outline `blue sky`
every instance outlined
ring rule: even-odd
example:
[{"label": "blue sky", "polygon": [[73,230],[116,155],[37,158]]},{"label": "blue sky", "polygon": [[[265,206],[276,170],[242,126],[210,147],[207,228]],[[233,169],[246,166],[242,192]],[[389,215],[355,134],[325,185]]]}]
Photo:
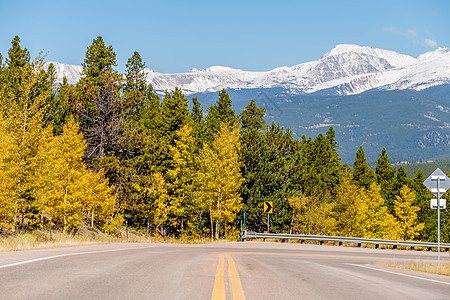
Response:
[{"label": "blue sky", "polygon": [[442,46],[450,47],[450,1],[360,1],[216,1],[101,1],[91,0],[63,1],[48,1],[0,0],[0,51],[5,58],[13,36],[18,35],[34,57],[42,50],[48,54],[46,60],[78,65],[82,63],[87,48],[98,35],[102,35],[107,45],[112,45],[117,55],[118,70],[122,71],[127,60],[135,50],[139,51],[147,66],[159,72],[186,72],[194,67],[200,69],[215,65],[222,65],[246,70],[263,71],[282,66],[290,66],[317,59],[338,44],[347,43],[383,48],[415,56]]}]

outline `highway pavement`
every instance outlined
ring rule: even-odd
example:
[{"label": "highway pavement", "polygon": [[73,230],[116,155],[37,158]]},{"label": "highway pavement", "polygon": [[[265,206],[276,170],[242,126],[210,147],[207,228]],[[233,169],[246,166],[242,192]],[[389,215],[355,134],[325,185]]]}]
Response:
[{"label": "highway pavement", "polygon": [[[366,299],[450,299],[450,277],[378,266],[379,262],[404,262],[415,261],[432,262],[436,260],[436,252],[375,249],[283,243],[242,242],[193,245],[177,244],[147,244],[129,243],[97,245],[0,253],[0,299]],[[450,253],[441,253],[441,263],[450,262]]]}]

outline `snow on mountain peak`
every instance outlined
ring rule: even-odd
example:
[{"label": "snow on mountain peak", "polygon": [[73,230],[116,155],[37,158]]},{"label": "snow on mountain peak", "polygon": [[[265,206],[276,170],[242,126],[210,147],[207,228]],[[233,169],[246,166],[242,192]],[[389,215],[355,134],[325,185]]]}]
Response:
[{"label": "snow on mountain peak", "polygon": [[[437,85],[450,83],[450,49],[444,47],[422,54],[416,58],[392,51],[372,47],[341,43],[317,60],[289,67],[281,67],[265,72],[252,72],[221,66],[213,66],[200,70],[193,68],[189,72],[169,74],[156,72],[150,69],[145,69],[146,78],[156,91],[161,92],[179,87],[183,90],[186,95],[205,92],[217,92],[224,88],[229,89],[268,88],[280,87],[296,93],[312,93],[322,91],[340,95],[358,94],[367,90],[378,88],[387,89],[413,89],[418,90]],[[82,66],[65,65],[53,62],[59,83],[65,75],[70,84],[75,84],[81,76]]]},{"label": "snow on mountain peak", "polygon": [[322,57],[325,57],[337,55],[350,52],[364,52],[364,48],[371,48],[369,47],[365,47],[353,44],[340,44],[338,45],[337,45],[332,49],[328,52],[323,55]]},{"label": "snow on mountain peak", "polygon": [[401,54],[394,51],[387,50],[366,46],[362,46],[351,44],[341,44],[336,46],[330,51],[322,56],[321,59],[326,57],[343,55],[349,53],[357,53],[361,55],[370,56],[376,57],[380,59],[385,59],[390,65],[395,66],[404,66],[410,64],[414,62],[415,58],[408,55]]},{"label": "snow on mountain peak", "polygon": [[201,72],[234,72],[243,71],[241,70],[232,68],[223,66],[212,66],[201,70]]}]

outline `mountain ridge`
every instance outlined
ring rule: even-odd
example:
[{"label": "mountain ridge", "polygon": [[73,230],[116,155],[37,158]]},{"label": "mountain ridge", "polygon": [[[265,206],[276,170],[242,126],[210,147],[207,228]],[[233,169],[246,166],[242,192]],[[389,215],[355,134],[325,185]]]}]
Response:
[{"label": "mountain ridge", "polygon": [[[431,87],[450,83],[450,49],[443,47],[414,57],[389,50],[351,44],[339,44],[316,60],[289,67],[285,66],[262,72],[247,71],[221,66],[213,66],[200,70],[193,68],[190,72],[169,74],[156,72],[148,68],[144,69],[148,81],[158,93],[162,93],[166,90],[172,90],[176,87],[180,87],[186,95],[205,92],[214,92],[224,89],[281,88],[292,94],[304,94],[319,93],[333,95],[355,95],[372,89],[393,90],[400,90],[411,89],[419,91]],[[68,65],[52,61],[56,68],[58,82],[65,76],[70,84],[75,84],[81,76],[82,66]]]}]

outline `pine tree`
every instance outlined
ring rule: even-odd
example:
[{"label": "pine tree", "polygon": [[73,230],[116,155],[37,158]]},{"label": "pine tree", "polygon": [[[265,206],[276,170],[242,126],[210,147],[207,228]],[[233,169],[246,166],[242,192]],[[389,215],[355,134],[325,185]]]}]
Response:
[{"label": "pine tree", "polygon": [[356,157],[354,162],[353,173],[353,182],[359,186],[368,189],[373,182],[375,181],[375,177],[373,172],[368,166],[363,148],[360,146],[356,154]]},{"label": "pine tree", "polygon": [[383,148],[376,163],[376,167],[375,172],[377,182],[381,187],[381,193],[384,198],[387,202],[392,188],[393,181],[395,174],[395,169],[391,166],[390,162],[391,160],[388,156],[385,148]]},{"label": "pine tree", "polygon": [[56,72],[52,63],[48,67],[47,71],[48,73],[48,77],[47,81],[49,86],[47,88],[51,91],[47,99],[45,104],[46,108],[43,113],[43,119],[44,127],[51,126],[53,127],[53,133],[57,135],[61,134],[64,126],[68,120],[71,112],[70,111],[69,101],[67,99],[68,94],[65,92],[69,89],[74,89],[73,85],[69,87],[69,86],[65,77],[64,76],[63,83],[59,85],[56,93],[54,88],[56,80]]},{"label": "pine tree", "polygon": [[252,129],[261,130],[265,129],[266,125],[266,122],[263,118],[266,111],[264,107],[257,107],[256,102],[252,99],[242,112],[240,113],[239,117],[242,131],[248,131]]},{"label": "pine tree", "polygon": [[123,102],[120,96],[121,82],[121,76],[112,67],[116,65],[115,54],[111,46],[106,46],[101,36],[99,37],[87,48],[86,57],[83,64],[83,73],[85,76],[78,82],[77,89],[79,93],[80,103],[76,112],[80,121],[80,126],[88,145],[86,153],[86,157],[92,160],[96,160],[104,158],[107,156],[117,155],[121,153],[120,138],[123,133],[123,127],[124,117],[121,113]]},{"label": "pine tree", "polygon": [[208,138],[211,143],[212,141],[213,135],[217,133],[220,129],[221,123],[225,123],[229,126],[233,126],[237,122],[237,118],[233,109],[232,108],[232,102],[228,94],[224,88],[219,93],[219,97],[215,104],[211,105],[208,109],[208,113],[206,117],[206,123]]},{"label": "pine tree", "polygon": [[407,174],[405,169],[404,168],[400,166],[397,170],[391,184],[391,188],[390,193],[386,202],[386,206],[388,207],[390,213],[394,213],[394,202],[397,196],[399,196],[401,188],[405,185],[409,185],[410,180],[407,178]]},{"label": "pine tree", "polygon": [[8,51],[8,57],[6,60],[6,65],[7,63],[9,69],[15,69],[17,70],[22,68],[27,65],[29,65],[31,61],[30,56],[29,50],[25,48],[21,49],[23,48],[20,45],[21,39],[17,36],[15,36],[11,43],[11,47]]},{"label": "pine tree", "polygon": [[145,75],[143,71],[145,67],[145,63],[143,62],[139,52],[135,51],[132,56],[128,60],[126,66],[126,83],[124,87],[125,91],[131,90],[143,92],[147,88],[147,84],[145,79]]},{"label": "pine tree", "polygon": [[161,104],[160,112],[159,131],[160,133],[156,141],[158,143],[160,150],[160,159],[156,163],[160,166],[161,170],[167,170],[170,166],[171,162],[169,146],[175,146],[176,132],[181,129],[185,125],[191,123],[190,114],[188,107],[188,103],[187,99],[179,88],[175,88],[172,94],[167,92]]},{"label": "pine tree", "polygon": [[98,36],[87,49],[84,62],[82,63],[83,69],[83,74],[87,77],[96,80],[100,77],[113,71],[113,67],[117,65],[116,60],[116,55],[111,45],[107,46],[105,44],[102,37]]},{"label": "pine tree", "polygon": [[302,164],[305,168],[302,172],[300,183],[303,192],[307,195],[324,195],[328,193],[334,196],[335,192],[335,188],[341,183],[342,170],[338,153],[335,149],[336,145],[333,141],[332,134],[326,137],[320,134],[313,140],[315,141],[309,140],[303,143],[301,156]]},{"label": "pine tree", "polygon": [[203,109],[200,103],[197,98],[198,97],[194,97],[193,99],[192,97],[193,104],[191,112],[191,118],[192,122],[193,132],[195,147],[194,151],[197,155],[199,153],[202,146],[205,141],[206,143],[206,128],[205,121],[203,117]]}]

